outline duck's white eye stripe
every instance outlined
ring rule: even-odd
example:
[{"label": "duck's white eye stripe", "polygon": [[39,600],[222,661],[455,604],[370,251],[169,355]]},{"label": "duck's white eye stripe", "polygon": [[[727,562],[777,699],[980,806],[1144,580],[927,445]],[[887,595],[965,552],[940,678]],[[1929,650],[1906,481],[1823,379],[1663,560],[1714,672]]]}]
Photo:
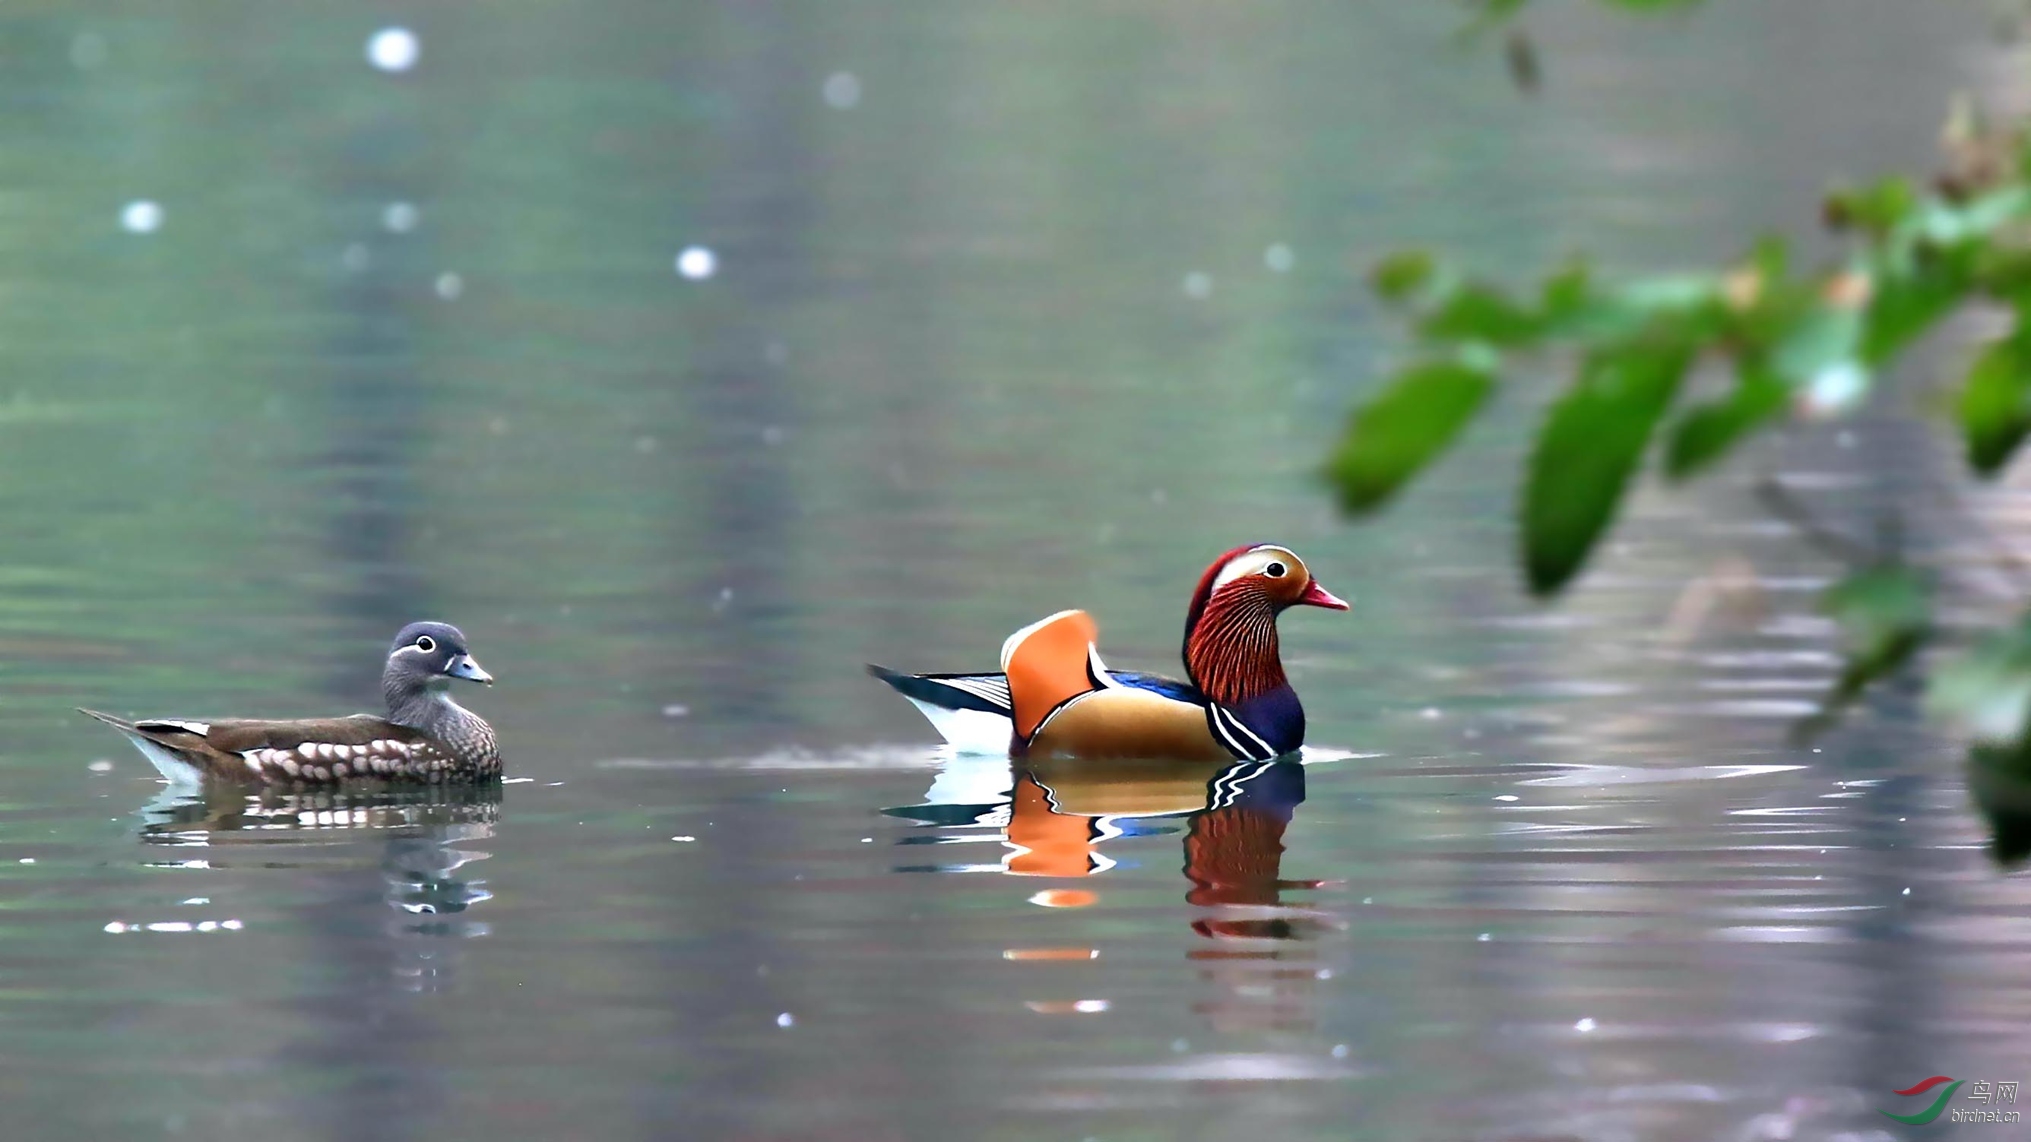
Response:
[{"label": "duck's white eye stripe", "polygon": [[1214,592],[1236,580],[1253,574],[1269,574],[1268,568],[1277,564],[1283,564],[1286,570],[1295,557],[1287,550],[1272,546],[1265,546],[1238,555],[1221,569],[1212,586]]}]

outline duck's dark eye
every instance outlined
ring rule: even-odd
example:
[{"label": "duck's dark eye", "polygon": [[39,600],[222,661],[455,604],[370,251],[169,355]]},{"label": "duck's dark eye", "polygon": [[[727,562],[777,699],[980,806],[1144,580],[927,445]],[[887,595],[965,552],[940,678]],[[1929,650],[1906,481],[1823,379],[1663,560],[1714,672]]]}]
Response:
[{"label": "duck's dark eye", "polygon": [[1271,578],[1281,578],[1286,574],[1288,569],[1283,562],[1273,561],[1266,566],[1264,573]]},{"label": "duck's dark eye", "polygon": [[425,653],[433,653],[438,646],[432,636],[424,635],[419,637],[413,645],[419,650]]}]

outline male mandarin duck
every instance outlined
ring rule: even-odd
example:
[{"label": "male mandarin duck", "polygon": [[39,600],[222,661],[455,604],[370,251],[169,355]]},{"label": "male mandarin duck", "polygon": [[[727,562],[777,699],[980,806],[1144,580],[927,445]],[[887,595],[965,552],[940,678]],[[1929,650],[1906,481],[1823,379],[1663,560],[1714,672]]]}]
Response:
[{"label": "male mandarin duck", "polygon": [[433,783],[492,780],[500,775],[501,765],[494,732],[485,720],[454,702],[446,691],[454,678],[492,685],[493,679],[473,658],[459,629],[444,623],[420,622],[403,627],[389,650],[381,684],[388,714],[293,720],[229,720],[151,719],[131,722],[89,709],[80,711],[118,729],[171,782],[195,784],[207,778],[272,785],[327,785],[354,779]]},{"label": "male mandarin duck", "polygon": [[1016,632],[1002,646],[1002,673],[908,675],[871,665],[869,670],[912,701],[953,745],[983,752],[1005,748],[1016,756],[1053,755],[1095,758],[1143,757],[1194,760],[1268,760],[1298,751],[1304,741],[1305,713],[1279,662],[1277,616],[1297,604],[1346,611],[1350,605],[1321,586],[1298,556],[1280,545],[1264,544],[1235,548],[1213,563],[1202,576],[1187,613],[1182,653],[1189,681],[1107,669],[1094,646],[1098,628],[1084,611],[1066,610]]}]

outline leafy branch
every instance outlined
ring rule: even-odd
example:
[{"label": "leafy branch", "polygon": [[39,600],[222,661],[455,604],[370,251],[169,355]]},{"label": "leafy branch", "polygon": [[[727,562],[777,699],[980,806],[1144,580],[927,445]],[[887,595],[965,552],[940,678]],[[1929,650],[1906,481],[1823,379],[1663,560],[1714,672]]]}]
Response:
[{"label": "leafy branch", "polygon": [[[1571,377],[1543,417],[1523,475],[1519,514],[1522,569],[1531,592],[1546,597],[1568,586],[1610,526],[1629,486],[1654,450],[1665,479],[1681,482],[1710,468],[1746,439],[1778,423],[1836,418],[1853,410],[1914,343],[1957,314],[1978,309],[2008,316],[2008,330],[1976,351],[1951,405],[1970,468],[1984,479],[1999,473],[2031,430],[2031,150],[2018,130],[1987,130],[1963,109],[1948,126],[1949,169],[1924,186],[1899,177],[1833,193],[1824,202],[1824,221],[1848,240],[1845,255],[1832,264],[1797,272],[1783,239],[1767,237],[1734,264],[1690,273],[1605,282],[1578,260],[1523,290],[1505,289],[1421,250],[1393,254],[1374,268],[1373,289],[1410,324],[1416,348],[1383,389],[1355,411],[1326,468],[1345,510],[1368,513],[1385,505],[1495,400],[1510,374],[1549,365]],[[1821,602],[1844,630],[1850,664],[1829,704],[1834,709],[1907,660],[1933,636],[1929,579],[1888,551],[1844,542],[1851,571]],[[2022,670],[2025,716],[2031,717],[2031,626],[2016,636],[2023,655],[1998,659]],[[1946,685],[1943,675],[1938,702],[1966,713],[1969,684]],[[1488,0],[1487,11],[1506,16],[1522,0]]]}]

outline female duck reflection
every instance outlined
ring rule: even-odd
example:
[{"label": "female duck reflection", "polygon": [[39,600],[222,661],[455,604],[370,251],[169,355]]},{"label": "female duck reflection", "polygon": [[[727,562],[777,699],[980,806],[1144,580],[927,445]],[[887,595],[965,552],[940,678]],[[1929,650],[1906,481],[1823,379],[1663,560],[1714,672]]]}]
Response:
[{"label": "female duck reflection", "polygon": [[[390,970],[404,990],[434,991],[452,967],[436,939],[487,936],[489,925],[468,915],[468,910],[492,897],[484,879],[472,876],[466,867],[492,855],[463,845],[492,837],[500,813],[499,786],[445,786],[353,792],[341,790],[281,791],[209,786],[200,791],[168,789],[142,810],[144,845],[209,849],[205,858],[157,862],[180,867],[235,868],[234,850],[247,854],[246,869],[296,868],[327,888],[310,923],[351,936],[378,929],[394,940]],[[332,860],[330,846],[335,833],[379,844],[371,893],[362,893],[356,862]],[[303,859],[288,859],[292,846]]]},{"label": "female duck reflection", "polygon": [[[905,866],[900,872],[994,872],[1024,876],[1084,879],[1118,867],[1102,847],[1115,838],[1182,833],[1186,902],[1197,907],[1190,928],[1218,945],[1192,950],[1188,958],[1207,964],[1207,978],[1229,995],[1205,1009],[1220,1029],[1309,1029],[1313,969],[1295,964],[1315,959],[1305,942],[1334,925],[1325,913],[1284,903],[1283,892],[1319,887],[1322,881],[1282,879],[1283,836],[1305,794],[1304,766],[1289,761],[1185,764],[1174,761],[1035,761],[986,763],[984,759],[953,759],[921,804],[884,810],[889,815],[922,822],[937,831],[903,839],[904,845],[943,845],[999,840],[1006,852],[997,864],[936,864]],[[1100,899],[1093,891],[1063,888],[1043,891],[1031,899],[1055,907],[1087,907]],[[1007,959],[1086,959],[1097,950],[1013,950]]]}]

